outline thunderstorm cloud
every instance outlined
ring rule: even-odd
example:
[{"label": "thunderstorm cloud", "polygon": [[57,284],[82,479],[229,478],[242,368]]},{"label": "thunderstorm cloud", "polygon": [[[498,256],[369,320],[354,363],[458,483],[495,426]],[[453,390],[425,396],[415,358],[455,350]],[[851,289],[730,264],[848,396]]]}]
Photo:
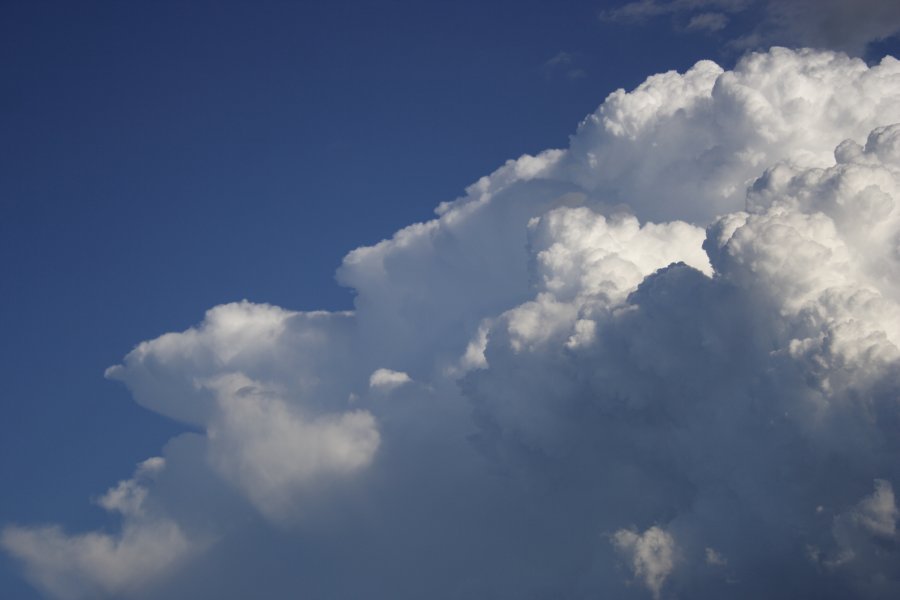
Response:
[{"label": "thunderstorm cloud", "polygon": [[[900,540],[896,491],[900,479],[900,62],[889,57],[872,66],[839,52],[775,49],[747,55],[730,71],[704,60],[686,72],[656,74],[632,91],[615,91],[579,125],[567,148],[514,159],[470,186],[462,198],[438,206],[436,219],[407,227],[381,243],[349,252],[337,277],[357,294],[353,312],[298,312],[248,301],[211,308],[198,326],[141,343],[106,374],[127,386],[138,403],[189,428],[96,501],[121,519],[116,531],[71,532],[58,525],[5,525],[1,543],[34,585],[53,598],[615,598],[900,598]],[[704,2],[693,27],[718,30],[741,2]],[[644,10],[662,10],[665,3],[643,2]]]}]

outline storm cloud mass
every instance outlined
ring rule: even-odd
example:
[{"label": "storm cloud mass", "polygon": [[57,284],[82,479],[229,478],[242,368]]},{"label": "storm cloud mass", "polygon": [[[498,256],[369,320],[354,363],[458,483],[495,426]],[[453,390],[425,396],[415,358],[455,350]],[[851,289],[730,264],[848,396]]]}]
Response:
[{"label": "storm cloud mass", "polygon": [[632,92],[616,91],[580,124],[567,149],[520,157],[471,185],[464,197],[438,206],[436,219],[405,228],[379,244],[350,251],[337,274],[357,294],[353,313],[299,312],[248,302],[217,306],[194,328],[141,343],[106,375],[127,385],[138,404],[192,427],[96,501],[122,518],[118,532],[67,532],[58,526],[6,525],[1,542],[34,585],[57,598],[360,598],[895,598],[900,596],[900,540],[895,486],[900,485],[900,62],[888,57],[873,67],[838,52],[776,49],[746,56],[729,72],[706,60],[685,73],[656,74]]}]

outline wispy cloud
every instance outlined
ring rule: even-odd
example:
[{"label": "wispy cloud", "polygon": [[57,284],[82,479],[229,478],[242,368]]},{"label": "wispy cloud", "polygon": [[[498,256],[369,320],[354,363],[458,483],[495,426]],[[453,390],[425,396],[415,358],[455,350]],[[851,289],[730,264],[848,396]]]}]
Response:
[{"label": "wispy cloud", "polygon": [[563,51],[560,51],[542,64],[542,71],[547,78],[561,76],[568,79],[580,79],[586,77],[587,73],[585,69],[579,65],[580,59],[580,54]]},{"label": "wispy cloud", "polygon": [[691,16],[685,28],[687,31],[704,31],[715,32],[723,29],[729,24],[729,19],[726,15],[721,13],[703,12]]},{"label": "wispy cloud", "polygon": [[863,55],[869,44],[897,34],[900,30],[900,3],[893,0],[640,0],[626,3],[600,12],[601,21],[640,24],[652,19],[664,17],[671,19],[673,27],[679,31],[716,33],[725,30],[730,24],[735,23],[731,43],[736,48],[745,49],[777,45],[818,47],[840,50],[855,55]]},{"label": "wispy cloud", "polygon": [[714,14],[723,13],[736,13],[744,10],[756,0],[638,0],[631,2],[624,3],[614,8],[604,10],[600,12],[601,19],[609,21],[626,21],[641,22],[652,18],[669,15],[677,15],[687,13],[705,12]]}]

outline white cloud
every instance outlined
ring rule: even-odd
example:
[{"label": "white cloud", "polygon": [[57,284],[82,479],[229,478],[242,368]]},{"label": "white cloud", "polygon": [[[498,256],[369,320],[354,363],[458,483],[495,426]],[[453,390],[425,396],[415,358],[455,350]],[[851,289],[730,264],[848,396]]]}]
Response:
[{"label": "white cloud", "polygon": [[120,534],[115,536],[99,533],[68,535],[56,526],[31,528],[8,527],[3,531],[2,544],[16,558],[26,563],[26,572],[30,580],[38,587],[54,597],[66,599],[106,597],[118,597],[126,595],[147,582],[164,575],[190,551],[191,545],[177,526],[170,521],[159,521],[142,525],[126,525]]},{"label": "white cloud", "polygon": [[705,550],[706,562],[710,565],[716,567],[721,567],[727,565],[727,559],[714,549],[708,546]]},{"label": "white cloud", "polygon": [[676,546],[674,538],[667,532],[657,526],[653,526],[641,534],[625,529],[620,530],[615,533],[612,539],[617,550],[627,558],[634,573],[652,593],[654,598],[659,598],[664,583],[675,567]]},{"label": "white cloud", "polygon": [[147,489],[142,483],[162,471],[165,466],[165,460],[161,457],[151,457],[138,465],[134,478],[120,481],[115,487],[111,488],[97,500],[98,505],[111,512],[118,512],[125,516],[140,516],[144,514],[143,506],[146,499]]},{"label": "white cloud", "polygon": [[180,566],[199,547],[198,543],[189,539],[175,522],[165,516],[146,514],[145,504],[149,479],[163,468],[164,460],[156,456],[140,464],[133,479],[121,481],[97,501],[107,511],[120,512],[124,519],[122,531],[115,535],[98,532],[70,535],[57,526],[28,527],[8,526],[3,529],[0,542],[5,550],[25,564],[26,574],[34,585],[54,597],[67,599],[127,596],[145,584],[166,575]]},{"label": "white cloud", "polygon": [[290,519],[301,508],[303,495],[329,482],[348,476],[370,464],[379,446],[380,438],[376,423],[371,414],[361,410],[307,417],[273,393],[268,393],[256,383],[240,375],[226,375],[209,383],[214,390],[220,411],[208,426],[210,460],[216,469],[241,490],[263,514],[277,521]]},{"label": "white cloud", "polygon": [[369,387],[389,391],[406,384],[412,381],[408,374],[401,372],[383,368],[379,368],[372,372],[369,379]]},{"label": "white cloud", "polygon": [[[746,187],[775,162],[786,161],[801,167],[827,167],[833,164],[833,149],[845,139],[862,140],[873,128],[900,120],[899,62],[890,58],[874,68],[839,54],[790,51],[776,48],[769,53],[747,55],[732,71],[723,73],[716,64],[703,61],[683,75],[672,72],[651,77],[633,92],[615,91],[600,108],[583,122],[561,167],[571,170],[567,175],[608,203],[626,203],[640,218],[652,221],[684,220],[704,225],[717,216],[744,208]],[[684,173],[698,173],[697,177],[684,177]]]},{"label": "white cloud", "polygon": [[[197,430],[165,448],[166,469],[151,461],[97,501],[124,516],[121,533],[69,537],[56,528],[7,528],[3,547],[22,560],[36,584],[57,595],[246,598],[246,581],[260,581],[267,594],[360,597],[372,590],[391,598],[664,597],[896,597],[900,587],[895,529],[900,373],[900,64],[889,58],[872,67],[837,53],[777,49],[747,56],[731,72],[705,60],[686,72],[655,75],[632,92],[616,91],[580,125],[568,148],[518,158],[471,185],[464,197],[439,206],[437,217],[347,256],[337,276],[357,293],[353,313],[299,312],[245,302],[214,307],[199,326],[140,344],[108,375],[125,383],[140,404]],[[173,568],[194,544],[194,531],[212,532],[218,543],[187,572]],[[153,560],[135,575],[138,550],[150,557],[176,555],[171,563]],[[617,569],[622,557],[641,586],[631,586]],[[392,391],[391,402],[369,402],[383,391]],[[631,524],[665,523],[639,532]],[[710,12],[725,4],[694,3]]]}]

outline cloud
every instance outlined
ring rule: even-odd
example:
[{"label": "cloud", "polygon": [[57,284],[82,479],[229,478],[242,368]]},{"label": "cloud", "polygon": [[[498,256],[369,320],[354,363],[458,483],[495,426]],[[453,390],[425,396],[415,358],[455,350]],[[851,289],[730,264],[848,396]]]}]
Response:
[{"label": "cloud", "polygon": [[[731,13],[743,11],[752,4],[753,0],[639,0],[631,2],[626,2],[615,8],[605,10],[600,13],[601,19],[611,21],[618,21],[622,20],[639,22],[656,17],[696,11],[721,11],[727,13]],[[719,12],[708,12],[704,14],[722,14]]]},{"label": "cloud", "polygon": [[706,560],[707,564],[717,567],[721,567],[727,565],[727,559],[724,557],[713,548],[707,547],[705,550]]},{"label": "cloud", "polygon": [[767,18],[757,34],[765,41],[837,49],[856,55],[862,55],[869,43],[897,35],[900,30],[900,5],[890,0],[793,0],[786,2],[768,2],[767,7]]},{"label": "cloud", "polygon": [[900,32],[900,6],[892,0],[865,0],[861,1],[833,0],[637,0],[600,12],[601,21],[641,24],[653,18],[670,17],[677,29],[689,32],[703,31],[709,33],[721,32],[733,22],[732,43],[737,48],[756,48],[774,45],[805,46],[838,50],[862,56],[869,44],[894,36]]},{"label": "cloud", "polygon": [[659,598],[663,584],[674,568],[676,551],[675,542],[672,536],[658,527],[653,526],[641,534],[629,530],[623,529],[616,532],[612,539],[617,550],[629,559],[630,566],[634,573],[652,593],[654,598]]},{"label": "cloud", "polygon": [[247,301],[214,307],[196,327],[141,343],[106,375],[127,385],[138,403],[193,429],[164,447],[162,460],[147,463],[97,501],[123,517],[120,533],[64,534],[59,527],[6,527],[2,542],[36,585],[52,596],[144,598],[334,597],[659,598],[893,598],[900,592],[894,487],[900,479],[900,405],[900,62],[888,57],[874,67],[835,52],[778,49],[746,56],[730,71],[704,60],[686,72],[657,74],[630,92],[618,90],[580,124],[568,148],[512,160],[470,186],[463,197],[439,206],[434,220],[409,226],[378,244],[349,252],[338,272],[339,281],[357,291],[354,312],[298,312]]},{"label": "cloud", "polygon": [[373,415],[363,410],[349,411],[309,418],[274,394],[268,393],[257,384],[241,375],[226,375],[211,382],[220,410],[208,426],[210,462],[226,479],[234,483],[262,513],[274,520],[289,519],[296,510],[302,510],[303,493],[338,478],[347,477],[371,463],[380,443],[380,438]]},{"label": "cloud", "polygon": [[120,481],[118,485],[110,489],[96,501],[99,505],[110,512],[118,512],[126,516],[140,516],[144,514],[143,506],[146,499],[147,489],[142,485],[142,481],[157,474],[165,468],[165,460],[161,457],[151,457],[138,465],[134,478]]},{"label": "cloud", "polygon": [[108,511],[121,513],[124,521],[120,533],[114,535],[98,532],[70,535],[57,526],[22,527],[6,526],[0,536],[0,543],[5,550],[25,565],[27,575],[34,585],[51,596],[66,599],[113,597],[129,594],[145,584],[178,568],[201,544],[188,538],[176,523],[163,515],[147,513],[145,507],[150,479],[164,467],[163,459],[155,457],[141,463],[132,479],[123,480],[97,500],[98,504]]},{"label": "cloud", "polygon": [[896,524],[898,513],[892,486],[889,481],[875,480],[874,485],[875,489],[872,495],[864,498],[850,514],[854,523],[874,536],[889,539],[896,537]]},{"label": "cloud", "polygon": [[[896,545],[898,538],[896,530],[898,512],[891,482],[875,479],[873,493],[864,497],[855,505],[834,517],[832,527],[833,543],[824,549],[812,544],[807,549],[811,561],[828,573],[855,573],[860,575],[875,570],[891,570],[896,563],[897,556]],[[868,581],[860,577],[861,585],[854,591],[861,597],[879,595],[884,582]]]},{"label": "cloud", "polygon": [[372,373],[369,379],[369,388],[378,389],[389,391],[406,384],[412,381],[408,374],[383,368],[379,368]]},{"label": "cloud", "polygon": [[719,13],[706,12],[692,15],[685,28],[688,31],[704,31],[715,32],[723,29],[729,24],[729,19],[725,14]]}]

